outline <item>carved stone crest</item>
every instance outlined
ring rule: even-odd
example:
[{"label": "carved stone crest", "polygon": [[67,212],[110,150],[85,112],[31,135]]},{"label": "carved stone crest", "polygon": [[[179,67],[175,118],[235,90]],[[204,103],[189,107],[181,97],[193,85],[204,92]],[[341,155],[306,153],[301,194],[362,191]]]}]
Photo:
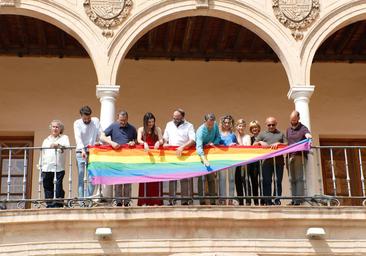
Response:
[{"label": "carved stone crest", "polygon": [[113,32],[110,28],[118,25],[122,23],[128,16],[131,10],[133,5],[132,0],[85,0],[84,6],[86,13],[93,22],[100,27],[104,29],[102,33],[104,36],[109,37],[113,36]]},{"label": "carved stone crest", "polygon": [[303,37],[303,33],[314,21],[318,16],[320,11],[320,7],[319,0],[273,0],[273,5],[272,5],[276,18],[285,26],[290,29],[291,29],[293,37],[297,40],[301,40]]},{"label": "carved stone crest", "polygon": [[196,3],[197,9],[201,9],[199,8],[205,9],[209,7],[209,0],[196,0]]}]

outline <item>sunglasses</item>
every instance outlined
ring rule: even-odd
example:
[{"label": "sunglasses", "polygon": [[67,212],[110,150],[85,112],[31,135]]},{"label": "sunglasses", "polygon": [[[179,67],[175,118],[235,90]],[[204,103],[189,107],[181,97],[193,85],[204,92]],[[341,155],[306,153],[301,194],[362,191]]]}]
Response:
[{"label": "sunglasses", "polygon": [[268,127],[275,127],[277,125],[275,124],[267,124]]}]

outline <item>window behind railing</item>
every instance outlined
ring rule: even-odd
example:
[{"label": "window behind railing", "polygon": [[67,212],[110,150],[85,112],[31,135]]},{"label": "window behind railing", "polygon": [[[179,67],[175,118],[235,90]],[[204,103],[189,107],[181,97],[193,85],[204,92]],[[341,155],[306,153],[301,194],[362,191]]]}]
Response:
[{"label": "window behind railing", "polygon": [[[30,198],[31,192],[31,185],[33,152],[28,150],[20,149],[15,149],[13,150],[1,150],[0,159],[1,176],[0,191],[0,196],[1,200],[6,199],[9,197],[12,199],[23,199],[23,186],[25,186],[25,198]],[[31,147],[33,146],[33,137],[16,137],[4,136],[0,138],[0,144],[1,148]],[[17,208],[16,203],[11,203],[7,205],[7,209]],[[8,194],[8,182],[10,178],[11,184],[10,189]]]},{"label": "window behind railing", "polygon": [[[324,192],[327,195],[346,197],[352,197],[363,196],[366,176],[366,148],[361,146],[366,146],[366,140],[358,139],[320,139],[320,146],[341,146],[338,148],[334,147],[332,148],[321,148],[322,169]],[[345,198],[341,200],[341,205],[362,205],[362,199],[356,199]]]}]

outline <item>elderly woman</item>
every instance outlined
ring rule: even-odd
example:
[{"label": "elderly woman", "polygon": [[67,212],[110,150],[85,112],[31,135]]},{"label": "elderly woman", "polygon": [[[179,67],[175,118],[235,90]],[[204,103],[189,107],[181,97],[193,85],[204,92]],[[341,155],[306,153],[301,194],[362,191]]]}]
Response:
[{"label": "elderly woman", "polygon": [[[63,123],[59,120],[52,120],[49,126],[50,131],[50,135],[43,140],[41,154],[39,161],[39,167],[42,175],[45,198],[48,199],[46,203],[48,208],[54,208],[63,207],[62,198],[64,198],[65,193],[63,189],[63,180],[65,173],[65,152],[64,148],[70,146],[69,140],[68,136],[63,134],[64,128]],[[49,200],[55,197],[60,200],[51,201],[53,200]],[[54,184],[54,179],[56,181]],[[54,191],[56,192],[54,196]]]},{"label": "elderly woman", "polygon": [[[232,116],[230,115],[225,115],[227,116],[222,117],[220,121],[220,144],[221,144],[225,146],[229,146],[237,144],[237,139],[233,130],[234,130],[234,120]],[[219,174],[219,196],[221,197],[225,197],[227,196],[226,185],[226,177],[230,178],[229,179],[229,197],[234,197],[234,169],[232,168],[228,168],[230,169],[220,171]],[[229,199],[229,204],[233,204],[233,199]],[[220,201],[223,202],[225,201]]]}]

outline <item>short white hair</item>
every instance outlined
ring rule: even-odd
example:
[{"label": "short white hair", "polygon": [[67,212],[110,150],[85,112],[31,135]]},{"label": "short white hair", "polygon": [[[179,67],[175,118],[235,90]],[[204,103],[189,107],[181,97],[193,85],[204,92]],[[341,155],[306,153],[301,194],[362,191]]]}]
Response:
[{"label": "short white hair", "polygon": [[50,123],[49,127],[51,130],[52,124],[53,123],[57,123],[60,129],[60,134],[62,134],[64,130],[64,125],[60,120],[56,119],[54,121],[53,119]]}]

